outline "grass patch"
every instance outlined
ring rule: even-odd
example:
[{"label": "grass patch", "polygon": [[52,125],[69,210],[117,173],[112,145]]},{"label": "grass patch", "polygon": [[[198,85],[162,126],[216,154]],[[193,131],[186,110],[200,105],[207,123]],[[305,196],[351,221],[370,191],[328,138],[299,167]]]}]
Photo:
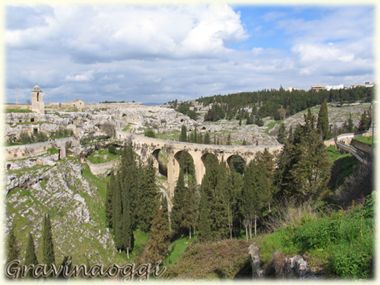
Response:
[{"label": "grass patch", "polygon": [[330,161],[333,162],[339,159],[352,156],[351,154],[347,153],[342,153],[334,146],[330,146],[326,148],[327,153]]},{"label": "grass patch", "polygon": [[177,261],[185,251],[190,244],[196,240],[196,237],[191,240],[190,240],[186,237],[182,237],[172,242],[169,247],[169,253],[165,260],[165,264],[169,265],[171,264],[175,264]]},{"label": "grass patch", "polygon": [[166,132],[156,133],[156,138],[167,140],[172,140],[177,141],[179,140],[180,132],[181,131],[173,130],[175,131]]},{"label": "grass patch", "polygon": [[358,141],[362,143],[369,144],[367,145],[372,145],[373,143],[373,137],[371,136],[364,136],[360,135],[362,136],[356,136],[352,139]]},{"label": "grass patch", "polygon": [[29,109],[19,108],[6,108],[6,113],[31,113],[33,112]]},{"label": "grass patch", "polygon": [[95,151],[88,156],[87,159],[92,163],[96,164],[108,162],[119,158],[120,156],[113,153],[110,153],[108,149],[102,149]]},{"label": "grass patch", "polygon": [[59,149],[55,147],[52,147],[48,149],[47,152],[50,156],[51,155],[58,154],[59,153]]},{"label": "grass patch", "polygon": [[140,257],[142,254],[144,250],[144,248],[147,242],[148,242],[149,236],[148,234],[138,229],[134,231],[134,235],[135,241],[133,251],[131,252],[129,261],[134,262],[132,261],[137,261],[138,257]]},{"label": "grass patch", "polygon": [[130,130],[133,125],[132,123],[128,123],[127,125],[123,127],[122,131],[126,132],[130,131]]},{"label": "grass patch", "polygon": [[168,266],[166,277],[170,278],[191,279],[231,279],[235,277],[240,270],[242,268],[249,262],[248,247],[250,242],[243,240],[235,240],[225,240],[214,242],[192,243],[178,259],[175,264]]},{"label": "grass patch", "polygon": [[346,212],[340,211],[327,215],[305,219],[301,225],[297,226],[290,226],[276,231],[270,234],[258,237],[255,239],[260,249],[260,253],[264,262],[270,261],[272,255],[275,251],[279,251],[289,254],[303,254],[309,257],[309,263],[311,267],[324,268],[326,275],[338,276],[344,278],[369,278],[372,273],[371,263],[373,258],[374,250],[374,242],[373,197],[368,197],[364,205],[359,205]]}]

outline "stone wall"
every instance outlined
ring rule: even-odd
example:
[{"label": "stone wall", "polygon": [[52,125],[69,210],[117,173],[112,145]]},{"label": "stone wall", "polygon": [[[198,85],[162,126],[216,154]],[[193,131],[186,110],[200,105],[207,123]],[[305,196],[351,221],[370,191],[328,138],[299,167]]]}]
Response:
[{"label": "stone wall", "polygon": [[111,171],[117,167],[120,161],[118,160],[113,160],[108,162],[96,164],[92,163],[91,162],[87,160],[87,163],[89,167],[92,174],[97,175],[106,175],[110,173]]},{"label": "stone wall", "polygon": [[5,148],[5,156],[6,160],[12,160],[38,156],[46,153],[48,149],[54,146],[59,148],[64,147],[66,143],[75,141],[73,137],[68,137],[70,138],[65,138],[37,143],[24,145],[20,145],[10,146]]}]

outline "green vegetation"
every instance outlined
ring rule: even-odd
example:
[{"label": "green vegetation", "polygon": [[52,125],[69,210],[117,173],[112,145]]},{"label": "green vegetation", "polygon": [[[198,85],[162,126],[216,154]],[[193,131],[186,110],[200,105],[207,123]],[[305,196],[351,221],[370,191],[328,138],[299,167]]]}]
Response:
[{"label": "green vegetation", "polygon": [[369,145],[371,145],[373,144],[373,137],[371,136],[365,136],[359,135],[361,136],[356,136],[352,139]]},{"label": "green vegetation", "polygon": [[55,264],[55,257],[52,232],[51,225],[51,223],[49,214],[46,214],[44,218],[42,236],[42,262],[50,267],[51,265]]},{"label": "green vegetation", "polygon": [[125,132],[131,131],[130,130],[133,125],[132,123],[129,123],[125,126],[124,126],[122,130]]},{"label": "green vegetation", "polygon": [[[261,119],[268,116],[276,120],[281,120],[298,112],[314,106],[322,104],[323,101],[332,102],[336,102],[342,104],[347,102],[351,103],[359,101],[366,102],[371,102],[374,97],[374,88],[357,87],[352,89],[330,90],[331,91],[324,90],[319,92],[299,90],[290,92],[286,91],[282,88],[278,90],[264,90],[253,92],[245,92],[226,95],[225,96],[219,95],[207,97],[203,97],[196,100],[206,106],[212,105],[210,109],[205,116],[205,120],[212,121],[216,121],[222,119],[232,120],[233,119],[247,119],[256,123],[260,123]],[[246,110],[247,106],[251,108],[251,112]]]},{"label": "green vegetation", "polygon": [[329,160],[333,163],[331,171],[331,178],[329,184],[330,189],[335,190],[341,185],[342,185],[345,179],[353,173],[358,163],[357,159],[352,156],[351,154],[339,152],[334,146],[330,146],[326,149],[328,154]]},{"label": "green vegetation", "polygon": [[331,162],[334,162],[339,159],[347,157],[351,157],[352,155],[348,153],[341,152],[334,146],[330,146],[326,148],[326,149],[328,156],[328,157]]},{"label": "green vegetation", "polygon": [[88,156],[87,159],[89,161],[92,163],[96,164],[108,162],[120,158],[120,156],[116,154],[110,152],[109,149],[101,149],[95,151]]},{"label": "green vegetation", "polygon": [[374,211],[373,207],[374,203],[373,197],[369,197],[364,205],[360,205],[347,211],[340,211],[302,220],[300,225],[294,225],[279,229],[270,234],[260,236],[255,240],[260,248],[261,257],[264,263],[270,262],[272,255],[275,251],[280,251],[286,254],[300,254],[307,255],[310,259],[309,263],[313,267],[321,267],[325,269],[325,273],[345,278],[369,278],[372,272],[372,262],[374,246],[374,226],[373,215]]},{"label": "green vegetation", "polygon": [[5,111],[7,112],[5,113],[31,113],[33,112],[29,109],[23,108],[9,108],[7,107]]},{"label": "green vegetation", "polygon": [[156,136],[155,131],[151,128],[146,128],[144,131],[144,135],[147,137],[155,138]]},{"label": "green vegetation", "polygon": [[192,243],[177,261],[177,262],[169,266],[166,275],[168,278],[191,279],[233,279],[238,273],[249,261],[249,256],[247,250],[250,243],[246,241],[233,239],[234,240],[225,240],[213,242],[196,243]]},{"label": "green vegetation", "polygon": [[112,174],[108,184],[106,196],[103,201],[105,201],[105,210],[106,224],[111,230],[113,234],[116,249],[119,251],[124,251],[129,258],[134,249],[135,243],[135,234],[137,227],[146,232],[151,228],[153,216],[157,212],[159,194],[157,185],[155,179],[155,172],[151,161],[146,167],[142,166],[141,162],[137,162],[136,156],[130,143],[124,147],[119,168]]},{"label": "green vegetation", "polygon": [[169,253],[165,260],[165,264],[168,265],[175,264],[183,254],[185,252],[189,245],[190,245],[197,240],[194,236],[191,240],[186,237],[181,237],[172,242],[169,247]]},{"label": "green vegetation", "polygon": [[55,147],[52,147],[48,149],[47,152],[50,156],[51,155],[58,154],[59,153],[59,149]]},{"label": "green vegetation", "polygon": [[176,99],[175,101],[171,102],[169,102],[174,109],[179,112],[189,117],[194,120],[196,120],[199,114],[197,113],[195,107],[194,109],[190,109],[192,108],[191,103],[187,102],[179,103],[179,105]]},{"label": "green vegetation", "polygon": [[31,134],[24,132],[21,133],[19,138],[13,138],[7,141],[7,145],[20,145],[29,144],[48,141],[50,139],[56,139],[68,137],[72,136],[73,134],[72,130],[64,129],[60,129],[57,131],[53,132],[48,135],[46,133],[40,132],[35,133]]},{"label": "green vegetation", "polygon": [[178,140],[179,135],[179,131],[175,130],[171,131],[165,132],[158,132],[155,134],[156,138],[160,139],[169,140],[174,140],[174,141]]}]

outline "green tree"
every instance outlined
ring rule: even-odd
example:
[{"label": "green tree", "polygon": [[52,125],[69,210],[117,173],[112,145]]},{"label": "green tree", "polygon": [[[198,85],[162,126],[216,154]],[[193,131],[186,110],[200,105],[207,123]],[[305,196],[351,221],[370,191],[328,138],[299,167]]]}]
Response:
[{"label": "green tree", "polygon": [[115,187],[115,177],[112,173],[109,181],[107,185],[106,192],[105,208],[106,214],[106,223],[108,228],[112,228],[112,211],[113,213],[112,206],[112,196],[113,190]]},{"label": "green tree", "polygon": [[227,142],[226,143],[227,145],[231,145],[231,134],[229,133],[227,137]]},{"label": "green tree", "polygon": [[225,164],[219,164],[217,159],[210,155],[205,157],[206,172],[202,181],[201,188],[201,194],[199,210],[199,219],[198,228],[199,238],[201,241],[212,240],[217,240],[228,237],[229,232],[228,223],[228,208],[226,190],[227,192],[227,177]]},{"label": "green tree", "polygon": [[34,265],[38,264],[37,256],[36,255],[35,250],[35,246],[32,234],[30,232],[29,235],[26,249],[25,260],[24,264],[27,265],[29,265],[34,264]]},{"label": "green tree", "polygon": [[44,218],[43,224],[42,241],[42,259],[43,263],[49,266],[49,267],[54,264],[55,264],[55,255],[53,241],[52,229],[51,224],[50,215],[46,214]]},{"label": "green tree", "polygon": [[285,124],[283,123],[281,123],[278,131],[277,140],[279,143],[284,144],[287,136],[286,131]]},{"label": "green tree", "polygon": [[278,167],[276,173],[276,179],[279,190],[277,196],[279,201],[285,197],[291,198],[298,204],[318,199],[320,194],[326,190],[328,181],[330,177],[330,165],[324,145],[318,130],[315,127],[315,119],[309,109],[307,115],[304,116],[305,122],[303,126],[299,125],[289,137],[289,141],[285,143],[284,147],[279,159]]},{"label": "green tree", "polygon": [[155,138],[156,136],[156,135],[153,129],[152,128],[148,128],[144,130],[144,135],[147,137]]},{"label": "green tree", "polygon": [[320,107],[319,113],[318,115],[317,128],[322,137],[323,140],[330,138],[329,122],[328,115],[327,101],[325,100],[324,100]]},{"label": "green tree", "polygon": [[204,138],[204,142],[202,143],[206,144],[210,144],[211,143],[210,136],[209,132],[206,132]]},{"label": "green tree", "polygon": [[141,230],[148,232],[151,226],[154,215],[158,206],[158,194],[159,196],[158,188],[156,182],[156,176],[155,171],[152,160],[149,160],[147,166],[143,170],[142,188],[138,191],[139,199],[138,198],[139,203],[138,207],[139,213],[138,218],[138,224]]},{"label": "green tree", "polygon": [[167,205],[167,201],[163,198],[160,207],[157,207],[154,217],[150,234],[150,237],[146,246],[143,253],[141,260],[145,263],[157,263],[163,260],[167,254],[170,243],[170,235],[168,217]]},{"label": "green tree", "polygon": [[257,233],[257,220],[261,215],[264,208],[268,206],[272,195],[273,189],[271,181],[271,175],[268,171],[267,161],[264,159],[259,157],[251,161],[246,168],[242,193],[242,211],[244,218],[244,223],[246,234],[246,238],[252,238],[252,229],[253,227],[255,236]]},{"label": "green tree", "polygon": [[352,114],[350,112],[349,117],[347,124],[347,131],[349,132],[353,132],[354,130],[354,126],[352,118]]},{"label": "green tree", "polygon": [[191,178],[189,182],[189,187],[186,189],[184,197],[184,202],[185,200],[183,211],[183,219],[181,223],[182,228],[187,229],[188,233],[189,239],[191,239],[197,225],[198,216],[198,212],[199,196],[196,187],[195,179]]},{"label": "green tree", "polygon": [[112,176],[111,179],[114,179],[114,182],[110,184],[114,187],[112,191],[113,195],[112,196],[112,224],[114,239],[115,246],[117,250],[121,250],[123,249],[122,242],[123,231],[122,230],[122,200],[121,191],[120,178],[120,174],[117,174],[114,178]]},{"label": "green tree", "polygon": [[179,141],[184,142],[186,142],[188,140],[187,135],[187,129],[185,125],[182,125],[181,129],[180,138],[179,136]]},{"label": "green tree", "polygon": [[14,226],[13,224],[8,235],[7,246],[7,262],[10,262],[18,259],[19,257],[19,248],[14,232]]},{"label": "green tree", "polygon": [[186,190],[184,178],[184,172],[182,168],[180,168],[180,172],[179,175],[175,189],[173,201],[173,206],[171,214],[171,224],[174,235],[179,235],[183,234],[185,229],[182,226],[182,222],[184,219],[184,211],[185,205],[188,201],[185,201],[185,196]]}]

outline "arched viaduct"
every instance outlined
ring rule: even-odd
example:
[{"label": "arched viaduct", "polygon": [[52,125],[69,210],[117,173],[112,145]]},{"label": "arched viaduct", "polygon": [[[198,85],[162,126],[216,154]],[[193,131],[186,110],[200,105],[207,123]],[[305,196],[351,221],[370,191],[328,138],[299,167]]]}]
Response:
[{"label": "arched viaduct", "polygon": [[253,159],[258,152],[263,152],[266,148],[270,153],[274,154],[278,152],[282,149],[282,145],[272,146],[258,146],[214,145],[198,144],[192,143],[172,141],[146,137],[123,132],[118,132],[116,135],[117,139],[122,141],[131,140],[135,152],[141,157],[142,161],[146,161],[153,156],[156,158],[154,167],[159,168],[158,157],[160,151],[164,150],[167,155],[167,173],[168,191],[171,198],[173,197],[176,183],[179,175],[180,167],[178,159],[178,154],[182,152],[188,153],[192,158],[194,165],[197,185],[201,184],[205,172],[204,159],[206,155],[211,154],[215,156],[220,161],[228,162],[231,157],[236,156],[240,156],[244,161],[246,165]]}]

